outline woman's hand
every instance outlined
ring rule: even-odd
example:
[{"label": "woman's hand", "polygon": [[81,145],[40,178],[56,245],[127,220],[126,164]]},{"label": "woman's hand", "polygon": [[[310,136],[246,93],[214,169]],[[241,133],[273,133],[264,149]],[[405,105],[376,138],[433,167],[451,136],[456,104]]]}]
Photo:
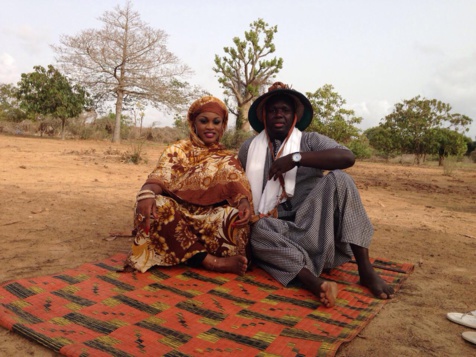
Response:
[{"label": "woman's hand", "polygon": [[150,230],[150,220],[151,214],[155,218],[157,218],[156,213],[156,202],[154,198],[147,198],[137,202],[136,211],[136,218],[139,223],[139,227],[143,229],[147,235]]},{"label": "woman's hand", "polygon": [[[144,230],[147,235],[150,230],[150,222],[151,214],[154,219],[158,218],[157,217],[156,210],[156,202],[155,198],[147,198],[138,201],[136,207],[136,219],[138,220],[140,228]],[[160,186],[156,184],[144,184],[141,190],[148,190],[153,191],[156,195],[161,193],[162,191]]]},{"label": "woman's hand", "polygon": [[233,223],[237,226],[241,226],[246,225],[251,217],[251,207],[249,202],[247,198],[242,198],[244,199],[241,199],[237,207],[239,211],[238,215],[238,219]]}]

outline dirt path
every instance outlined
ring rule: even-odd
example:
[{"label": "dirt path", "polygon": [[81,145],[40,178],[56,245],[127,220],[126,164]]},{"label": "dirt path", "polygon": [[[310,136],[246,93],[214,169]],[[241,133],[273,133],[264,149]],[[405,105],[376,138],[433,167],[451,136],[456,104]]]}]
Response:
[{"label": "dirt path", "polygon": [[[417,264],[415,270],[398,294],[353,341],[341,347],[337,356],[465,356],[476,355],[476,347],[461,339],[461,333],[468,329],[445,320],[446,312],[476,310],[476,166],[454,171],[452,176],[444,176],[441,167],[411,167],[376,163],[358,162],[349,172],[353,175],[376,231],[371,249],[371,255]],[[124,237],[110,238],[109,233],[113,231],[131,231],[132,207],[135,194],[153,167],[163,147],[157,144],[148,144],[144,149],[148,162],[136,165],[120,161],[121,154],[132,149],[130,144],[113,145],[108,142],[84,141],[63,141],[47,139],[0,136],[0,240],[2,244],[0,282],[10,279],[56,273],[62,270],[107,257],[117,252],[128,252],[131,238]],[[0,356],[56,356],[53,352],[8,331],[0,327]]]}]

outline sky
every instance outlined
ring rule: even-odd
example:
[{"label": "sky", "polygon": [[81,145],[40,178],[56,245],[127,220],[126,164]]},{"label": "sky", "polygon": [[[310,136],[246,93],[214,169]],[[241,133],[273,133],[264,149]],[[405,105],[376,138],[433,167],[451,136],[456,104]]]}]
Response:
[{"label": "sky", "polygon": [[[233,46],[233,37],[244,38],[244,32],[249,30],[250,24],[260,18],[269,24],[278,28],[274,42],[276,49],[274,56],[283,58],[284,65],[275,79],[287,83],[300,92],[313,92],[329,83],[346,102],[344,108],[354,110],[356,115],[364,118],[359,126],[363,130],[375,126],[400,103],[419,95],[424,98],[439,100],[452,106],[452,112],[469,116],[474,120],[467,135],[476,140],[476,9],[476,0],[257,0],[131,0],[132,6],[151,27],[165,31],[168,35],[168,49],[193,70],[194,74],[186,79],[189,83],[197,85],[223,100],[223,91],[213,70],[215,55],[224,56],[223,47]],[[50,45],[58,45],[61,35],[75,36],[87,29],[100,29],[103,25],[98,18],[106,12],[126,3],[122,0],[0,0],[0,83],[17,83],[22,73],[33,72],[33,66],[55,64],[55,54]],[[145,120],[146,125],[172,126],[174,116],[148,110]]]}]

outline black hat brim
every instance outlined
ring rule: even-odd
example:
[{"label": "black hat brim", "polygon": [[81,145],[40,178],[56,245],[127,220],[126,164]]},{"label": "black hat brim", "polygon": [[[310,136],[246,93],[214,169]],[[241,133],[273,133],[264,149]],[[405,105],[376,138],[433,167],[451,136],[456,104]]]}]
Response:
[{"label": "black hat brim", "polygon": [[262,120],[262,108],[269,99],[277,95],[286,95],[292,97],[296,105],[296,112],[301,113],[297,119],[296,128],[302,131],[306,129],[311,123],[313,115],[313,108],[308,98],[298,91],[291,89],[283,89],[279,88],[272,91],[267,92],[256,99],[251,106],[248,113],[248,120],[251,126],[255,131],[260,132],[264,129],[264,124]]}]

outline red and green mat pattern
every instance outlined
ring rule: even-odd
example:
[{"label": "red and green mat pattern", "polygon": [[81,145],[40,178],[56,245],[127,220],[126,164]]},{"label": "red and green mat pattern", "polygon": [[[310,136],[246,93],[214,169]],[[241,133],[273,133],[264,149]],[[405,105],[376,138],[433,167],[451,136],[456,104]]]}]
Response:
[{"label": "red and green mat pattern", "polygon": [[[366,326],[387,301],[373,298],[369,291],[358,284],[357,265],[353,262],[347,263],[321,277],[338,282],[339,290],[337,303],[332,309],[321,306],[313,295],[297,285],[285,288],[262,270],[255,267],[242,277],[231,274],[221,274],[183,266],[152,269],[146,273],[118,273],[126,257],[123,253],[97,263],[89,263],[57,274],[4,282],[0,286],[0,325],[66,356],[178,356],[334,356],[341,343],[350,341]],[[397,290],[413,270],[413,264],[392,262],[384,259],[371,260],[379,274]]]}]

